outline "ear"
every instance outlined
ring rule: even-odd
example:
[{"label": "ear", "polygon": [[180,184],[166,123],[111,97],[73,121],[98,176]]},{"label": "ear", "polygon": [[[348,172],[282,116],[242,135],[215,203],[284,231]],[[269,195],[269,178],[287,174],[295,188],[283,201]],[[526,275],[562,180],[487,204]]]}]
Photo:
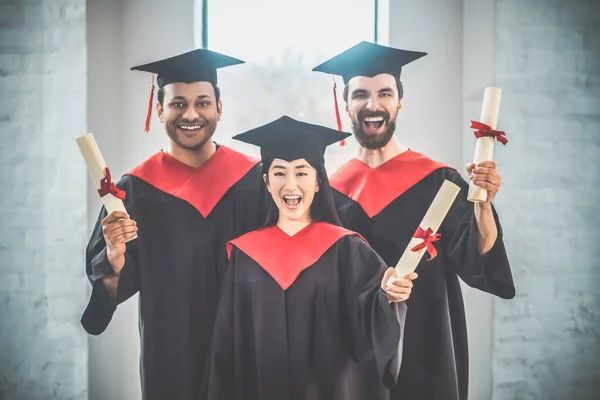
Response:
[{"label": "ear", "polygon": [[160,102],[157,101],[156,104],[156,109],[158,117],[161,123],[163,122],[163,108],[160,103]]},{"label": "ear", "polygon": [[399,112],[402,107],[402,99],[400,99],[398,103],[397,111],[398,110]]},{"label": "ear", "polygon": [[217,105],[217,112],[218,120],[221,120],[223,107],[221,98],[218,102]]},{"label": "ear", "polygon": [[349,106],[348,108],[348,103],[346,103],[345,108],[346,113],[348,117],[350,117]]},{"label": "ear", "polygon": [[271,193],[268,180],[267,174],[263,174],[263,181],[264,181],[268,192]]}]

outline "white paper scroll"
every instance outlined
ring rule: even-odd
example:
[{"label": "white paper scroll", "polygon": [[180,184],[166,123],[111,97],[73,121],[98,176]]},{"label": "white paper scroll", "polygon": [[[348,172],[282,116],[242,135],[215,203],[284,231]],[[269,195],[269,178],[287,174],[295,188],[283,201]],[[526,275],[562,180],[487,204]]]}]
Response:
[{"label": "white paper scroll", "polygon": [[[106,173],[105,173],[107,166],[92,133],[87,133],[86,135],[76,138],[77,143],[85,161],[92,180],[95,184],[97,190],[101,189],[101,181],[106,177]],[[114,211],[118,211],[127,212],[122,200],[116,197],[113,194],[109,193],[101,197],[108,214]],[[128,240],[129,241],[137,238],[137,234],[136,236]]]},{"label": "white paper scroll", "polygon": [[[429,227],[432,231],[432,235],[435,235],[455,200],[460,190],[459,186],[447,180],[445,180],[432,202],[419,226],[425,232]],[[416,251],[411,251],[414,247],[423,243],[423,239],[413,237],[401,257],[396,266],[397,279],[402,279],[406,275],[414,272],[427,249],[426,247]]]},{"label": "white paper scroll", "polygon": [[[501,89],[497,87],[486,87],[485,89],[480,119],[479,122],[486,124],[495,130],[497,125],[501,96]],[[483,161],[493,161],[494,143],[495,137],[479,137],[476,142],[474,158],[473,162],[477,164]],[[469,188],[467,199],[472,202],[485,202],[487,199],[487,191],[475,185],[471,181]]]}]

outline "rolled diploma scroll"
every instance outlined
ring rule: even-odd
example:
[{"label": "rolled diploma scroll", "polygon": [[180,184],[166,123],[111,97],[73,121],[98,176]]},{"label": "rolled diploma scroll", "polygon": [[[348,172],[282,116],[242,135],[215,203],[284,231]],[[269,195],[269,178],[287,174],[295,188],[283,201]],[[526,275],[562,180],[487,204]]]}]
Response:
[{"label": "rolled diploma scroll", "polygon": [[[481,115],[479,121],[489,126],[494,130],[496,129],[501,98],[501,89],[497,87],[486,87],[484,93]],[[481,137],[476,140],[474,159],[473,163],[477,164],[483,161],[493,161],[494,141],[495,137]],[[471,181],[469,188],[467,199],[472,202],[485,202],[487,199],[487,191],[475,185]]]},{"label": "rolled diploma scroll", "polygon": [[[442,185],[432,202],[419,226],[425,231],[430,227],[433,231],[432,235],[435,235],[455,200],[460,190],[459,186],[445,179]],[[402,255],[395,268],[397,274],[397,278],[392,278],[387,282],[388,286],[395,279],[402,279],[405,275],[413,273],[427,250],[427,246],[417,251],[410,250],[423,242],[423,239],[413,237]]]},{"label": "rolled diploma scroll", "polygon": [[[100,183],[105,177],[106,164],[96,142],[92,133],[87,133],[86,135],[76,138],[76,141],[87,165],[90,175],[96,186],[97,191],[101,188]],[[127,212],[122,200],[109,193],[102,197],[102,200],[108,214],[114,211],[118,211]],[[136,236],[126,241],[127,242],[137,238],[137,234]]]}]

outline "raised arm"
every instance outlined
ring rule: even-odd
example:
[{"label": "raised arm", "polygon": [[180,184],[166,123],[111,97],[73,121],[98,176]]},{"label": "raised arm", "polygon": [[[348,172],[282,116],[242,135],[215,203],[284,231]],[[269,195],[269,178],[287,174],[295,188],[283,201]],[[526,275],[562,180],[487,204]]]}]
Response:
[{"label": "raised arm", "polygon": [[514,297],[515,291],[509,262],[503,240],[502,228],[494,206],[490,203],[486,206],[477,206],[467,200],[468,184],[457,172],[448,169],[441,172],[439,185],[443,179],[449,179],[461,187],[461,191],[453,204],[440,229],[443,238],[445,237],[447,255],[451,261],[451,266],[465,283],[472,287],[506,299]]}]

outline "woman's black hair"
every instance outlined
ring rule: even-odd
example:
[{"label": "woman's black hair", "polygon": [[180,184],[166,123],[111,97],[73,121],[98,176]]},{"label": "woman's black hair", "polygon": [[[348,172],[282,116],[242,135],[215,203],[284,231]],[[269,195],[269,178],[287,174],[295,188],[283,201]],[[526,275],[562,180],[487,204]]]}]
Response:
[{"label": "woman's black hair", "polygon": [[[314,222],[325,222],[339,226],[341,225],[336,209],[333,197],[333,192],[330,186],[325,167],[324,161],[307,159],[307,162],[316,169],[319,187],[319,191],[315,193],[313,201],[310,208],[311,217]],[[263,180],[261,187],[259,201],[259,221],[264,221],[263,228],[276,225],[279,217],[279,211],[271,195],[266,188],[266,184]],[[273,160],[273,159],[263,160],[262,169],[262,175],[268,176],[268,172]]]}]

